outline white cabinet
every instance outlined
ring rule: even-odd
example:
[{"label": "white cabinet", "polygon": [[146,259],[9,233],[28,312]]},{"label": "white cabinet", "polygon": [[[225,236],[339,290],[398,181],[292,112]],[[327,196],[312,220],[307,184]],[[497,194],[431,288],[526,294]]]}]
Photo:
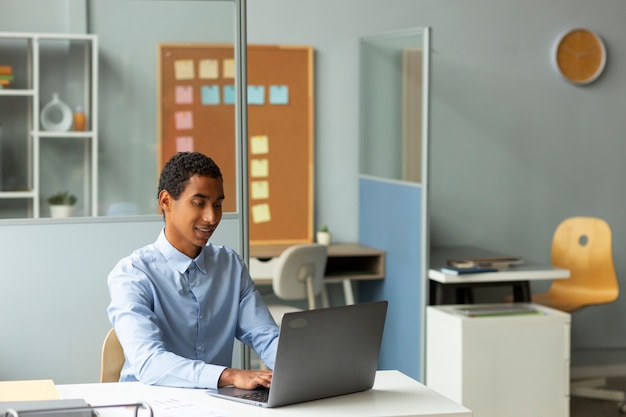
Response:
[{"label": "white cabinet", "polygon": [[[0,32],[0,80],[10,78],[10,85],[3,85],[0,91],[0,218],[47,217],[51,214],[46,198],[60,191],[68,191],[78,197],[75,214],[79,216],[96,216],[98,206],[98,146],[97,123],[98,49],[96,36],[85,34],[55,34]],[[79,105],[86,116],[87,122],[84,131],[75,131],[72,126],[66,131],[50,130],[50,124],[61,124],[63,115],[58,109],[49,114],[48,130],[44,129],[41,120],[41,109],[53,99],[54,93],[74,111]]]},{"label": "white cabinet", "polygon": [[472,410],[475,417],[565,417],[569,416],[570,318],[569,314],[545,307],[532,304],[541,314],[506,315],[483,317],[469,317],[459,311],[455,305],[426,307],[426,385],[442,394]]}]

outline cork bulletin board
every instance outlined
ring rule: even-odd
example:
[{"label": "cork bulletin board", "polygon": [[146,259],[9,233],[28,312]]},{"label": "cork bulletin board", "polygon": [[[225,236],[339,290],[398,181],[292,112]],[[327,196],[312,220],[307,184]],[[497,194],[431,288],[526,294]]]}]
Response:
[{"label": "cork bulletin board", "polygon": [[[303,46],[248,45],[247,57],[248,67],[248,151],[250,244],[300,243],[313,241],[313,175],[314,159],[313,136],[313,51],[311,47]],[[220,167],[224,178],[225,199],[223,208],[225,212],[236,212],[236,175],[234,61],[233,45],[219,44],[160,44],[158,54],[159,67],[158,96],[159,168],[177,151],[199,151],[213,158]]]}]

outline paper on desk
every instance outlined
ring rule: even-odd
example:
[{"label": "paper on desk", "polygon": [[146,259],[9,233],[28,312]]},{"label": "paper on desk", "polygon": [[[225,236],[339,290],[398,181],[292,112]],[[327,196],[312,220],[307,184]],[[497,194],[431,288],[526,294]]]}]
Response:
[{"label": "paper on desk", "polygon": [[53,380],[20,380],[18,381],[0,381],[0,401],[24,401],[47,400],[55,400],[59,399],[59,396]]},{"label": "paper on desk", "polygon": [[157,399],[151,399],[147,400],[148,404],[153,408],[154,415],[160,417],[215,417],[228,416],[233,414],[233,412],[221,409],[216,409],[215,407],[205,404],[190,403],[176,398],[159,398]]}]

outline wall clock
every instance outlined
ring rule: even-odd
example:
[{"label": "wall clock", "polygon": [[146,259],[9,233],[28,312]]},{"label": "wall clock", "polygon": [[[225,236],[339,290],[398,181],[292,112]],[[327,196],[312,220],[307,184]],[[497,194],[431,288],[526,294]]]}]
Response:
[{"label": "wall clock", "polygon": [[554,63],[559,73],[567,80],[572,83],[579,85],[589,84],[598,78],[605,68],[607,52],[604,43],[600,37],[592,31],[584,28],[577,28],[568,31],[561,35],[556,42],[553,55]]}]

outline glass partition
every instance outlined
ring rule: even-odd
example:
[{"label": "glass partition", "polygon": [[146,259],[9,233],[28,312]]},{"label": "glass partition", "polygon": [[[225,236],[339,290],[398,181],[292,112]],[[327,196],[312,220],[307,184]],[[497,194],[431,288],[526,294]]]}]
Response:
[{"label": "glass partition", "polygon": [[428,86],[428,33],[426,27],[364,37],[360,41],[361,72],[360,151],[360,173],[363,175],[421,183],[424,152],[423,142],[427,136]]},{"label": "glass partition", "polygon": [[[246,126],[241,120],[245,111],[237,112],[235,108],[247,99],[240,92],[245,75],[236,64],[229,82],[236,99],[224,112],[233,125],[227,143],[216,141],[200,119],[161,120],[160,100],[171,92],[162,91],[159,45],[219,44],[232,47],[231,56],[235,56],[239,30],[246,30],[239,22],[240,0],[181,1],[177,0],[87,0],[83,2],[52,1],[55,12],[50,17],[52,23],[57,17],[59,39],[48,40],[39,33],[15,32],[15,36],[0,32],[0,51],[5,58],[0,64],[0,71],[11,71],[12,75],[0,74],[0,79],[11,77],[12,85],[0,86],[0,219],[46,218],[51,216],[49,196],[65,190],[78,197],[73,216],[104,216],[157,215],[157,181],[163,162],[178,150],[200,150],[200,145],[211,143],[208,153],[224,169],[229,212],[243,212],[238,196],[244,191],[237,180],[246,168],[238,157],[240,148],[247,145],[245,131],[240,144],[236,137]],[[223,87],[221,66],[216,79],[203,79],[197,62],[193,62],[195,73],[193,79],[178,72],[175,90],[193,88],[190,97],[176,96],[174,113],[191,114],[191,106],[205,105],[201,84]],[[55,93],[73,113],[81,111],[87,114],[87,127],[79,132],[71,125],[66,131],[64,122],[67,115],[57,110],[53,126],[41,125],[43,109],[52,98]],[[79,39],[71,39],[75,34],[65,34],[69,18],[81,22],[72,22],[77,32],[88,32]],[[91,62],[89,50],[85,53],[84,42],[95,51],[96,60]],[[172,138],[174,146],[167,148],[162,145],[165,137]],[[11,0],[15,8],[28,8],[17,1]],[[33,28],[33,23],[24,21],[23,27]],[[228,154],[220,153],[226,146],[230,150]]]}]

